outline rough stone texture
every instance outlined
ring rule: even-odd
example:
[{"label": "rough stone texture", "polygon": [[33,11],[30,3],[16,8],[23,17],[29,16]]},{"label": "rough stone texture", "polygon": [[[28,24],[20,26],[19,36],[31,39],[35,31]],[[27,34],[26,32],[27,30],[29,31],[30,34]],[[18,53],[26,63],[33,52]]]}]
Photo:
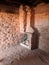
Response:
[{"label": "rough stone texture", "polygon": [[35,10],[35,27],[39,30],[40,34],[39,43],[39,48],[47,52],[49,52],[49,4],[46,4],[42,3],[36,7]]},{"label": "rough stone texture", "polygon": [[13,45],[17,43],[18,39],[19,26],[18,15],[18,10],[19,12],[18,8],[17,8],[13,6],[12,7],[10,6],[0,5],[0,49],[2,47],[3,48],[10,47],[8,46]]}]

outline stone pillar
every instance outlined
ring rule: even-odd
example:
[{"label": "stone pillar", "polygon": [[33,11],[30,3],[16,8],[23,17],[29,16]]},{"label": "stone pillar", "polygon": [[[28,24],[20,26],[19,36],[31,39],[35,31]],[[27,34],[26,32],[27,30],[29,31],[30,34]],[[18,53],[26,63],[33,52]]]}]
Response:
[{"label": "stone pillar", "polygon": [[23,9],[23,5],[20,5],[19,12],[19,16],[20,28],[20,32],[23,33],[24,33],[24,23],[25,13]]},{"label": "stone pillar", "polygon": [[28,6],[26,6],[27,16],[27,21],[26,19],[27,23],[26,28],[26,32],[32,33],[33,31],[33,30],[30,25],[31,19],[31,8]]},{"label": "stone pillar", "polygon": [[[31,40],[32,34],[34,31],[30,25],[31,20],[31,16],[32,12],[31,14],[31,8],[28,6],[26,6],[27,15],[27,19],[26,22],[27,20],[26,31],[28,38],[27,40],[29,41],[25,43],[28,43],[29,47],[30,50],[31,48]],[[32,25],[33,25],[33,24],[32,23]]]}]

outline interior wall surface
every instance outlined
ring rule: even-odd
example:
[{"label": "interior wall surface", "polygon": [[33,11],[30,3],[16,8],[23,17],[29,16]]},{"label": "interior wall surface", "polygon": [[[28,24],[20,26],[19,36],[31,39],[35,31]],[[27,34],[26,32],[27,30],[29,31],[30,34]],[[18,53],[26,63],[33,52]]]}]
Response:
[{"label": "interior wall surface", "polygon": [[35,26],[38,30],[40,34],[39,39],[39,48],[47,52],[49,52],[49,4],[42,3],[40,4],[36,7],[35,8]]}]

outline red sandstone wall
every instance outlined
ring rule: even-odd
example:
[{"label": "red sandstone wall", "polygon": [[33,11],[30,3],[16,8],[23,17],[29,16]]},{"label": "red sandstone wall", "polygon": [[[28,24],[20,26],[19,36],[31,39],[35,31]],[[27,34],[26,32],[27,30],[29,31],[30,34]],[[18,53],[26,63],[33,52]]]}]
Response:
[{"label": "red sandstone wall", "polygon": [[39,48],[45,51],[49,52],[49,4],[45,4],[43,3],[39,5],[35,8],[35,27],[37,27],[37,29],[38,29],[40,33],[39,44]]},{"label": "red sandstone wall", "polygon": [[19,12],[18,7],[10,6],[0,5],[0,48],[3,47],[1,48],[5,47],[3,48],[8,47],[12,44],[12,45],[16,43],[17,43],[18,39],[17,41],[18,37],[17,38],[18,34],[16,33],[19,33]]}]

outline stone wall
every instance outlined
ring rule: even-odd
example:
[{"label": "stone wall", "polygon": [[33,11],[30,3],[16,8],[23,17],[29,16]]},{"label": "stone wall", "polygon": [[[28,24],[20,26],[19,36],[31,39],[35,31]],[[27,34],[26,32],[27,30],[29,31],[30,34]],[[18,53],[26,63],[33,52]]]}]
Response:
[{"label": "stone wall", "polygon": [[15,45],[13,44],[17,43],[17,39],[18,41],[17,37],[19,32],[19,12],[18,7],[14,6],[10,6],[2,5],[0,3],[0,49],[1,47],[4,48],[9,47],[11,45]]},{"label": "stone wall", "polygon": [[35,26],[38,30],[40,34],[39,41],[39,48],[47,52],[49,52],[49,4],[42,3],[38,5],[35,9]]}]

